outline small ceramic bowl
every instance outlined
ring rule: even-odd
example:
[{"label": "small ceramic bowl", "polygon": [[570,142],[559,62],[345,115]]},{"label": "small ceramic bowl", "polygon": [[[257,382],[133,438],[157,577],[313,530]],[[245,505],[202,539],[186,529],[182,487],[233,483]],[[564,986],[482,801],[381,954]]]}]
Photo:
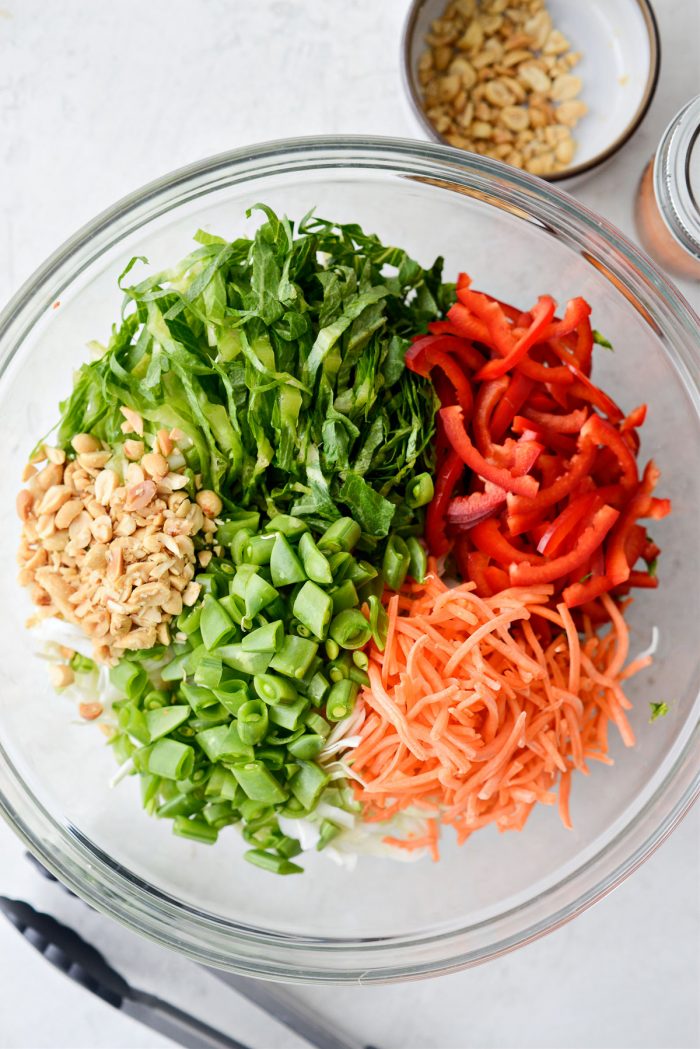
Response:
[{"label": "small ceramic bowl", "polygon": [[[655,17],[649,0],[549,0],[547,7],[555,27],[561,31],[583,58],[573,71],[583,80],[583,88],[580,97],[588,106],[588,113],[571,133],[578,144],[574,160],[566,170],[545,176],[546,180],[554,182],[572,179],[591,172],[613,156],[632,136],[642,121],[654,96],[660,68],[660,44]],[[445,138],[435,128],[423,110],[421,86],[418,77],[418,62],[426,47],[425,38],[434,19],[440,18],[449,0],[412,0],[405,23],[402,46],[402,61],[404,85],[413,113],[424,133],[433,140],[447,144]]]}]

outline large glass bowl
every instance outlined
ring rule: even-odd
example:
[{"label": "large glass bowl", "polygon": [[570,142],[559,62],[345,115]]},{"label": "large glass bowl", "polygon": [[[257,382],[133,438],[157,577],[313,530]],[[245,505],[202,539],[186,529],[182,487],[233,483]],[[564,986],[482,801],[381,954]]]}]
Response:
[{"label": "large glass bowl", "polygon": [[[435,145],[390,140],[326,139],[283,142],[218,156],[176,172],[121,201],[66,243],[23,287],[0,318],[1,566],[0,804],[11,824],[40,860],[83,898],[133,929],[210,965],[284,980],[375,982],[455,970],[499,955],[556,927],[608,892],[651,853],[688,809],[697,788],[700,454],[698,320],[673,286],[613,228],[566,195],[512,168]],[[673,497],[674,515],[653,528],[663,550],[660,589],[643,595],[631,611],[632,651],[647,647],[654,624],[661,634],[653,669],[630,683],[637,748],[613,744],[614,768],[596,765],[573,783],[573,831],[565,831],[552,807],[535,811],[522,834],[481,830],[461,849],[446,841],[441,863],[362,859],[354,873],[337,868],[321,855],[311,856],[304,877],[276,878],[242,862],[239,838],[231,831],[213,850],[173,837],[169,825],[144,816],[133,779],[108,789],[114,759],[94,726],[78,724],[71,704],[53,694],[23,623],[30,608],[14,581],[14,556],[19,530],[13,506],[22,466],[37,436],[49,429],[90,339],[106,339],[121,306],[116,278],[132,255],[145,255],[157,269],[187,253],[198,226],[232,237],[253,226],[244,211],[259,200],[295,218],[315,207],[322,216],[359,223],[391,243],[403,245],[424,264],[442,253],[449,276],[466,268],[479,288],[525,307],[546,291],[560,302],[581,294],[593,305],[593,323],[614,343],[615,353],[599,350],[595,374],[627,409],[646,401],[651,411],[643,432],[642,457],[654,456],[662,470],[661,494]],[[650,725],[648,702],[667,700],[670,714]]]}]

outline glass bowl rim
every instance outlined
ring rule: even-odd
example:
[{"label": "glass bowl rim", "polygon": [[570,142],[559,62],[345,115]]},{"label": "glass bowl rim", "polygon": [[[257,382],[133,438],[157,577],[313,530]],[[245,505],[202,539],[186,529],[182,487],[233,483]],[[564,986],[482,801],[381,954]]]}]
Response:
[{"label": "glass bowl rim", "polygon": [[[248,975],[293,982],[340,983],[379,983],[453,972],[504,954],[557,928],[611,891],[652,853],[687,812],[700,792],[700,762],[696,755],[700,725],[694,725],[674,763],[643,808],[594,855],[528,902],[466,927],[443,932],[381,938],[309,939],[246,926],[205,912],[175,900],[123,868],[81,835],[77,828],[63,825],[42,806],[19,776],[0,741],[0,812],[39,860],[88,903],[138,932],[195,960]],[[220,186],[267,175],[314,169],[374,170],[444,179],[492,202],[564,233],[580,246],[585,237],[588,256],[624,289],[632,278],[638,283],[637,307],[654,323],[644,301],[647,296],[657,315],[666,313],[685,334],[687,344],[696,341],[700,320],[675,286],[615,227],[551,184],[497,162],[438,144],[384,137],[324,136],[273,141],[222,153],[175,170],[128,195],[90,221],[53,253],[22,285],[0,315],[0,379],[27,336],[65,287],[125,236],[187,200],[217,188],[217,175],[230,178]],[[689,347],[666,349],[689,389],[700,415],[700,365]],[[659,807],[653,831],[643,831],[634,844],[628,841],[653,806]],[[497,938],[472,947],[470,936],[492,929]],[[521,922],[514,932],[497,928],[517,913]],[[605,864],[614,847],[625,846],[623,858]],[[555,906],[538,917],[537,908],[553,897]],[[670,806],[662,804],[671,787],[678,788]]]}]

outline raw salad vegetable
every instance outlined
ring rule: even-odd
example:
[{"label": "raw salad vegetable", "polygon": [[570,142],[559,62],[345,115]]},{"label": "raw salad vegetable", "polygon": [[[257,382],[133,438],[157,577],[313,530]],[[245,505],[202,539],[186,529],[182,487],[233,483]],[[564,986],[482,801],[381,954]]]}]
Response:
[{"label": "raw salad vegetable", "polygon": [[467,276],[445,285],[440,259],[428,270],[354,225],[335,225],[308,214],[296,227],[262,205],[263,220],[252,238],[228,242],[200,230],[197,250],[170,270],[131,284],[136,258],[123,271],[124,316],[95,360],[80,369],[62,411],[55,444],[40,443],[27,467],[17,505],[22,524],[20,578],[37,607],[32,619],[50,645],[54,686],[77,699],[82,718],[100,722],[120,766],[113,782],[138,775],[145,809],[186,838],[211,845],[232,824],[242,832],[249,862],[277,874],[298,873],[301,852],[313,848],[339,859],[365,850],[405,858],[438,853],[439,828],[451,824],[462,841],[485,824],[521,829],[535,803],[558,803],[568,827],[571,774],[593,759],[609,763],[607,733],[611,720],[631,746],[624,681],[651,662],[650,652],[629,663],[625,611],[630,587],[656,588],[659,549],[639,521],[665,517],[671,503],[653,494],[659,473],[652,461],[639,474],[637,458],[645,405],[626,414],[590,378],[594,345],[607,343],[591,328],[589,304],[574,298],[560,316],[546,294],[526,313],[473,290]]}]

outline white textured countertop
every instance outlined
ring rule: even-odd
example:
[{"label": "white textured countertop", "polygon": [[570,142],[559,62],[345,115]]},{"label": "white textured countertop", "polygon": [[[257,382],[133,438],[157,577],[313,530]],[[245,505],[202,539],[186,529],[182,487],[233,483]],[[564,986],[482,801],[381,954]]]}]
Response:
[{"label": "white textured countertop", "polygon": [[[117,5],[76,0],[3,0],[0,22],[0,302],[4,302],[49,252],[94,214],[137,186],[191,160],[258,140],[306,134],[340,132],[406,135],[414,134],[401,94],[398,66],[399,34],[408,0],[121,0]],[[466,1049],[470,1047],[614,1047],[618,1049],[694,1047],[700,1042],[698,992],[700,984],[699,815],[696,811],[646,865],[610,897],[556,933],[523,950],[481,968],[436,981],[374,989],[315,989],[294,991],[341,1028],[385,1049]],[[296,1049],[302,1044],[187,962],[133,937],[41,880],[23,859],[20,843],[0,825],[0,893],[23,897],[81,927],[133,981],[177,1000],[255,1048]],[[0,1049],[158,1047],[172,1044],[95,999],[47,965],[8,925],[0,922]],[[671,115],[700,88],[698,0],[657,0],[663,55],[661,79],[654,104],[639,132],[607,169],[576,190],[580,198],[631,234],[631,197],[639,174]],[[698,310],[700,287],[682,286]]]}]

